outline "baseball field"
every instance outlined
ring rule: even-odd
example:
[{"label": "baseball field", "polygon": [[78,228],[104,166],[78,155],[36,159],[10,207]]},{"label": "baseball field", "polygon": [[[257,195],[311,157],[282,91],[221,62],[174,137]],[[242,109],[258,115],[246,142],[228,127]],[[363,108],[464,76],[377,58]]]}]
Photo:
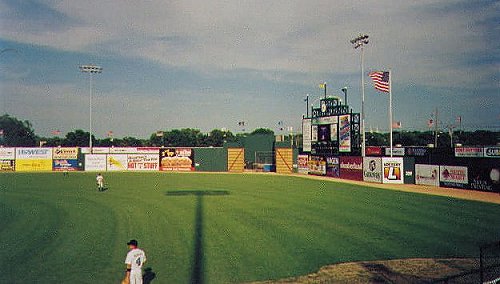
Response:
[{"label": "baseball field", "polygon": [[123,277],[127,240],[137,239],[147,255],[146,280],[152,283],[236,283],[277,279],[309,274],[328,264],[361,261],[413,258],[477,258],[479,245],[500,239],[500,205],[496,204],[415,193],[381,189],[353,184],[278,175],[175,173],[105,173],[107,191],[97,192],[94,173],[5,173],[0,175],[0,283],[119,283]]}]

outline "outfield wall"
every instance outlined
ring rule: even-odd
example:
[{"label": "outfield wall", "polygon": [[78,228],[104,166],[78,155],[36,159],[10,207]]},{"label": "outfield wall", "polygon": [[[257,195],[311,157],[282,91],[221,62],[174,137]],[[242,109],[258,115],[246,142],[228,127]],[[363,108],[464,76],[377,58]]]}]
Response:
[{"label": "outfield wall", "polygon": [[[369,153],[366,157],[352,156],[327,156],[302,154],[293,156],[293,166],[300,174],[311,174],[343,179],[362,180],[367,182],[427,185],[496,192],[500,192],[500,147],[473,147],[456,149],[453,153],[444,153],[424,147],[415,147],[399,148],[392,153],[405,156],[386,157],[387,152],[381,147],[369,147]],[[89,148],[67,147],[48,148],[20,147],[0,147],[0,171],[4,172],[97,171],[101,172],[112,171],[198,171],[221,172],[228,171],[228,147],[217,147],[197,148],[183,147],[171,148],[149,147],[94,147],[91,154]],[[246,148],[239,146],[243,153]]]},{"label": "outfield wall", "polygon": [[156,147],[95,147],[91,149],[86,147],[81,148],[75,147],[38,148],[30,147],[6,148],[0,147],[0,172],[45,172],[90,171],[95,172],[118,171],[204,171],[221,172],[227,170],[227,149],[220,147],[199,148],[181,147],[164,148]]},{"label": "outfield wall", "polygon": [[[472,147],[465,149],[455,150],[454,154],[446,152],[442,153],[438,151],[424,147],[416,147],[396,148],[392,157],[383,156],[391,153],[382,147],[369,146],[367,150],[367,157],[308,155],[300,154],[300,169],[299,173],[326,176],[343,179],[360,180],[375,183],[389,183],[426,185],[495,192],[500,192],[500,147]],[[306,164],[306,156],[309,156]]]}]

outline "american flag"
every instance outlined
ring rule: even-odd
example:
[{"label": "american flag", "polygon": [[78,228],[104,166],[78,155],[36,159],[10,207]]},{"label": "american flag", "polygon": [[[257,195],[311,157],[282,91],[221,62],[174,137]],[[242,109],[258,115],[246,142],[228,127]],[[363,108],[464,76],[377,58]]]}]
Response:
[{"label": "american flag", "polygon": [[383,92],[390,92],[389,79],[390,75],[388,71],[377,71],[369,73],[369,75],[375,84],[374,88]]},{"label": "american flag", "polygon": [[61,134],[61,131],[59,130],[52,130],[51,133],[52,135],[57,136]]},{"label": "american flag", "polygon": [[398,129],[402,128],[402,124],[401,121],[397,121],[392,123],[392,128],[394,129]]},{"label": "american flag", "polygon": [[434,122],[432,118],[428,120],[427,125],[429,128],[433,127],[434,123]]}]

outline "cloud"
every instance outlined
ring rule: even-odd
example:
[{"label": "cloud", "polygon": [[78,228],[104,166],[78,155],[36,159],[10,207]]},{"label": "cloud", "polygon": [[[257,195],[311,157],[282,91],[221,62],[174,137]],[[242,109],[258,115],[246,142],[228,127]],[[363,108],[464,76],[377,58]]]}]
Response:
[{"label": "cloud", "polygon": [[[335,72],[340,73],[355,72],[358,66],[352,62],[358,58],[348,41],[359,33],[368,33],[372,38],[367,50],[367,63],[383,67],[414,66],[422,63],[435,70],[444,63],[453,65],[446,69],[461,68],[459,60],[464,57],[487,52],[487,42],[495,39],[486,39],[488,31],[482,28],[498,13],[498,4],[490,3],[474,5],[473,11],[464,10],[463,2],[457,1],[445,5],[440,1],[424,1],[404,3],[397,1],[338,1],[334,3],[327,1],[127,1],[68,1],[50,1],[40,10],[30,26],[38,26],[37,30],[27,27],[19,33],[14,22],[25,22],[33,12],[18,13],[16,17],[9,17],[8,24],[2,28],[3,36],[16,41],[34,43],[59,49],[77,51],[103,51],[146,59],[170,66],[180,66],[194,68],[231,70],[237,68],[247,69],[310,72]],[[400,74],[409,73],[404,79],[415,78],[411,68],[406,67]],[[10,10],[25,11],[25,6],[16,6],[8,1]],[[41,29],[42,23],[50,23],[49,28]]]},{"label": "cloud", "polygon": [[[76,1],[70,0],[24,1],[0,0],[0,38],[5,41],[44,47],[51,50],[100,58],[120,58],[127,62],[141,62],[142,66],[137,72],[152,76],[144,70],[154,68],[160,79],[147,79],[135,81],[133,86],[107,92],[129,98],[140,96],[148,106],[162,105],[158,89],[165,88],[168,95],[183,94],[187,97],[199,94],[199,85],[209,85],[214,93],[215,101],[197,100],[196,110],[225,106],[223,97],[239,96],[244,102],[248,95],[264,110],[287,113],[292,111],[278,106],[276,95],[282,92],[303,96],[309,88],[316,92],[318,82],[325,80],[334,85],[351,83],[350,95],[359,93],[360,51],[353,48],[349,41],[361,33],[370,34],[370,41],[365,50],[365,71],[377,69],[392,69],[394,76],[394,87],[403,90],[414,87],[449,97],[459,96],[476,90],[498,94],[499,44],[498,40],[500,3],[496,1],[429,0],[417,1],[297,1],[227,1],[223,0],[207,1],[188,0],[184,1],[137,0],[107,1]],[[114,72],[113,82],[137,80],[127,66],[114,67],[112,71],[107,65],[104,72]],[[236,116],[244,110],[238,106],[239,100],[232,100],[232,109],[222,109]],[[140,84],[146,82],[156,88],[142,91]],[[401,94],[400,100],[409,100],[410,94]],[[351,98],[350,103],[357,104],[357,98]],[[189,86],[189,78],[197,83]],[[224,124],[222,116],[217,124]],[[298,103],[289,103],[297,108]]]}]

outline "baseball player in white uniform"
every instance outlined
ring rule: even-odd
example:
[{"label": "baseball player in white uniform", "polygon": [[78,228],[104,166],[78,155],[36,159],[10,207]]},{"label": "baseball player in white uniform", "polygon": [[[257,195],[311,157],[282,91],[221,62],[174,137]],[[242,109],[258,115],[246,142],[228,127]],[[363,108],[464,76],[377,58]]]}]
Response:
[{"label": "baseball player in white uniform", "polygon": [[138,244],[137,240],[130,240],[127,244],[129,248],[129,252],[127,254],[125,262],[126,266],[126,273],[125,278],[121,283],[139,284],[143,283],[142,273],[142,269],[143,265],[146,261],[146,256],[143,250],[138,248]]},{"label": "baseball player in white uniform", "polygon": [[104,189],[104,177],[99,173],[96,178],[97,186],[98,184],[98,189],[99,191],[103,191]]}]

